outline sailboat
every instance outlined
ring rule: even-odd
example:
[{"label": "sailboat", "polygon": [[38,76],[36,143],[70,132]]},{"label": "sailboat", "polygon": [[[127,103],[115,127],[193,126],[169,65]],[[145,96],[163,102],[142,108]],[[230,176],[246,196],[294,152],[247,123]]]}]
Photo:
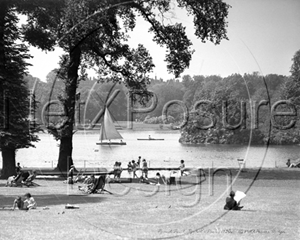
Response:
[{"label": "sailboat", "polygon": [[[104,116],[103,121],[100,128],[100,142],[95,143],[98,145],[127,145],[125,144],[127,143],[122,141],[123,138],[118,131],[117,131],[110,114],[108,108],[107,109],[106,107]],[[120,141],[118,142],[113,142],[110,140],[117,140],[115,139],[120,139]]]}]

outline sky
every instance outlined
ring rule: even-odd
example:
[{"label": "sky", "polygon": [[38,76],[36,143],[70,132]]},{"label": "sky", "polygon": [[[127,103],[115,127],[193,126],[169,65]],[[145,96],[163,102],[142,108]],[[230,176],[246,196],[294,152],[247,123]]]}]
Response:
[{"label": "sky", "polygon": [[[184,10],[174,9],[171,21],[172,23],[179,22],[186,26],[187,35],[192,41],[195,52],[190,63],[190,67],[183,72],[181,76],[187,75],[217,75],[225,77],[235,73],[243,74],[257,72],[264,76],[268,74],[290,75],[290,68],[292,64],[292,57],[300,48],[300,13],[299,15],[300,4],[300,0],[223,0],[232,6],[229,10],[227,34],[229,40],[223,40],[220,45],[215,45],[208,41],[204,44],[194,36],[194,30],[192,18],[187,16]],[[165,49],[159,46],[151,40],[153,36],[148,32],[149,24],[138,18],[137,26],[131,35],[130,46],[134,47],[141,43],[148,49],[156,66],[150,76],[160,78],[166,80],[174,78],[173,74],[168,74],[165,61]],[[45,53],[38,49],[30,47],[30,52],[33,57],[30,62],[33,66],[29,67],[29,74],[45,82],[47,74],[53,69],[58,67],[59,56],[64,52],[58,48],[53,52],[49,52]]]}]

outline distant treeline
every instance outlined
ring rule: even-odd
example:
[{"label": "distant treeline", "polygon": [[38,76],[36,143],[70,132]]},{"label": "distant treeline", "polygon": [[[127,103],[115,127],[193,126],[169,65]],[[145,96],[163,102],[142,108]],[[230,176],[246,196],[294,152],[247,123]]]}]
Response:
[{"label": "distant treeline", "polygon": [[[186,75],[179,79],[173,79],[165,81],[161,79],[151,79],[148,89],[155,93],[158,99],[158,103],[154,110],[148,113],[134,114],[134,121],[163,124],[162,112],[165,104],[172,100],[180,100],[188,108],[188,122],[181,130],[181,142],[190,143],[248,143],[251,139],[252,143],[262,144],[268,141],[275,144],[282,144],[299,143],[300,139],[298,130],[299,122],[291,129],[287,130],[277,129],[270,125],[271,107],[276,101],[285,99],[285,90],[290,77],[274,74],[262,76],[255,72],[251,74],[233,74],[224,78],[217,76],[192,76]],[[78,107],[76,119],[82,124],[91,122],[103,107],[113,83],[103,83],[95,78],[90,78],[80,82],[78,90]],[[42,116],[47,114],[45,106],[51,101],[59,99],[62,92],[63,83],[56,76],[55,69],[47,75],[45,83],[29,75],[25,77],[30,89],[35,85],[34,98],[37,103],[35,118],[39,123],[43,123]],[[113,88],[121,90],[109,108],[114,120],[124,122],[127,118],[127,111],[129,94],[127,88],[122,84],[118,84]],[[173,105],[168,110],[168,124],[180,125],[185,117],[181,106]],[[241,120],[241,103],[245,102],[245,120],[241,126],[233,130],[226,128],[223,121],[224,101],[227,105],[226,122],[231,125],[237,125]],[[256,100],[256,107],[261,100],[266,100],[269,104],[261,105],[258,112],[258,116],[254,116],[250,107]],[[277,117],[274,118],[278,124],[286,125],[296,117]],[[62,107],[57,104],[52,104],[49,111],[62,111]],[[195,109],[195,103],[205,99],[210,104],[201,104]],[[290,111],[289,106],[281,105],[278,110]],[[253,129],[254,117],[258,119],[257,129]],[[200,130],[205,126],[209,126],[214,120],[214,126],[208,129]],[[49,121],[59,121],[57,117],[51,117]],[[146,107],[136,103],[136,107]]]}]

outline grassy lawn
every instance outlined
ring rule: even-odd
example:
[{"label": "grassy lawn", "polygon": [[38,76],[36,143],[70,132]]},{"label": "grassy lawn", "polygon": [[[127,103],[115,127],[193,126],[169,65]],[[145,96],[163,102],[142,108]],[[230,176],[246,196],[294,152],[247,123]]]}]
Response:
[{"label": "grassy lawn", "polygon": [[[190,179],[191,184],[177,185],[162,185],[158,186],[139,183],[116,183],[106,184],[106,189],[112,193],[85,195],[77,189],[80,184],[68,185],[56,180],[39,179],[35,181],[40,187],[5,187],[5,180],[0,180],[1,215],[0,222],[1,226],[0,239],[198,239],[300,239],[300,205],[299,201],[300,171],[284,171],[291,177],[283,179],[274,177],[273,171],[260,172],[263,177],[254,182],[252,178],[241,177],[236,179],[233,184],[233,190],[245,191],[250,187],[246,198],[242,200],[243,209],[239,211],[227,211],[223,210],[227,193],[225,176],[215,177],[213,192],[212,193],[208,178],[199,185],[192,184],[194,178]],[[29,211],[9,210],[15,197],[19,195],[23,196],[26,192],[30,192],[37,202],[39,208]],[[79,209],[65,209],[65,204],[79,205]],[[277,171],[279,175],[284,173]],[[47,211],[44,207],[48,207]]]}]

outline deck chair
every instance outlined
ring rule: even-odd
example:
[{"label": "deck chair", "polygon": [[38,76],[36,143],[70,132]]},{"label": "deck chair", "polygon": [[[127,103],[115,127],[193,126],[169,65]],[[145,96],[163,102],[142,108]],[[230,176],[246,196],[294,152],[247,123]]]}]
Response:
[{"label": "deck chair", "polygon": [[112,194],[112,193],[105,189],[104,189],[106,181],[105,182],[106,176],[102,176],[101,174],[97,180],[97,181],[93,189],[90,190],[89,194],[98,193],[106,192],[110,194]]},{"label": "deck chair", "polygon": [[40,186],[40,185],[33,182],[34,179],[36,179],[36,175],[33,173],[29,175],[29,177],[22,181],[22,184],[28,187],[33,186]]}]

